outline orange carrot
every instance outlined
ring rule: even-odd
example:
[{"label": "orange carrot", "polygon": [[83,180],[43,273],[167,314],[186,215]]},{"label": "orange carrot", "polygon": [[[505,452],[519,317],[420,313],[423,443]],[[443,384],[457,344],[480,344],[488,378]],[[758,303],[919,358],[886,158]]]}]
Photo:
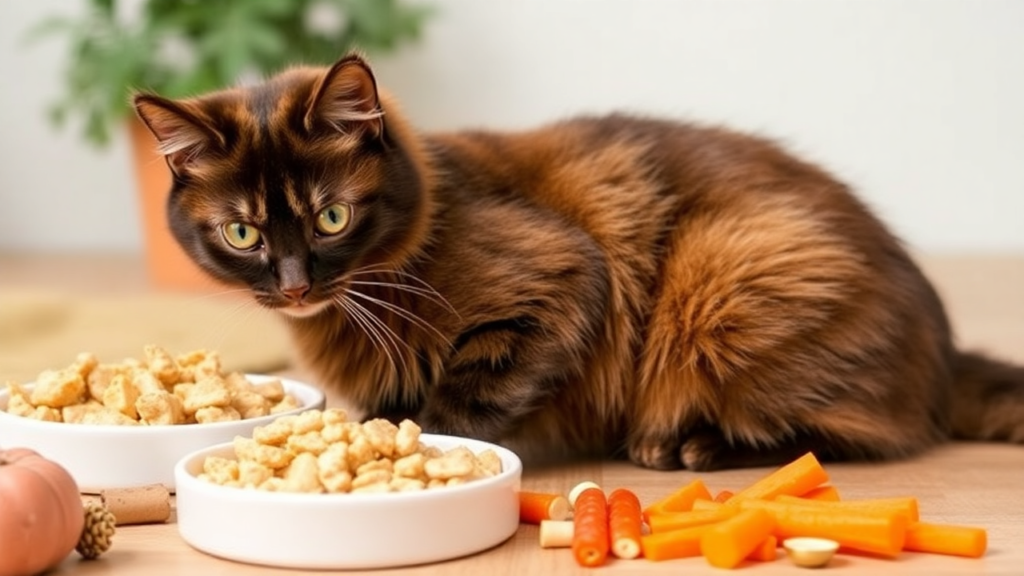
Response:
[{"label": "orange carrot", "polygon": [[641,545],[644,558],[654,561],[659,561],[680,558],[695,557],[701,554],[700,544],[702,535],[710,529],[715,524],[708,524],[664,532],[643,535],[641,539]]},{"label": "orange carrot", "polygon": [[955,555],[977,558],[984,555],[987,547],[987,531],[982,528],[944,524],[917,522],[911,524],[908,529],[904,549],[921,552]]},{"label": "orange carrot", "polygon": [[726,490],[722,490],[715,495],[714,500],[716,502],[724,503],[730,499],[734,494],[732,491]]},{"label": "orange carrot", "polygon": [[701,552],[710,565],[720,568],[732,568],[738,565],[758,547],[773,531],[775,522],[771,514],[762,509],[751,508],[743,510],[729,519],[711,526],[702,536],[700,542]]},{"label": "orange carrot", "polygon": [[911,497],[900,497],[837,501],[831,501],[817,500],[785,495],[781,495],[776,498],[776,501],[819,507],[823,509],[858,511],[868,513],[875,512],[886,514],[896,511],[906,515],[909,521],[913,522],[919,520],[919,511],[917,498]]},{"label": "orange carrot", "polygon": [[813,453],[809,452],[803,456],[776,470],[735,494],[729,501],[729,505],[736,505],[739,501],[749,499],[762,499],[771,500],[781,494],[800,495],[827,482],[830,478]]},{"label": "orange carrot", "polygon": [[893,511],[887,514],[880,511],[866,512],[854,510],[831,509],[787,502],[755,499],[743,499],[740,505],[741,509],[763,509],[775,517],[774,535],[781,540],[792,537],[802,536],[828,538],[836,541],[846,548],[891,557],[896,557],[903,548],[909,522],[905,513]]},{"label": "orange carrot", "polygon": [[838,489],[831,485],[824,485],[812,489],[801,495],[800,497],[813,500],[834,501],[840,501],[841,499]]},{"label": "orange carrot", "polygon": [[769,534],[746,558],[753,561],[769,562],[775,560],[777,556],[778,539],[774,536]]},{"label": "orange carrot", "polygon": [[564,520],[569,517],[570,509],[568,500],[561,494],[519,491],[520,523],[538,524],[543,520]]},{"label": "orange carrot", "polygon": [[610,547],[613,554],[618,558],[631,559],[640,555],[641,549],[642,521],[640,501],[634,492],[624,488],[617,488],[610,493],[607,500],[609,521]]},{"label": "orange carrot", "polygon": [[645,521],[649,521],[649,517],[653,514],[662,514],[672,512],[681,512],[690,510],[694,500],[698,498],[704,498],[710,500],[712,497],[705,484],[699,478],[694,480],[678,489],[674,492],[655,502],[644,509],[642,513]]},{"label": "orange carrot", "polygon": [[573,539],[571,547],[575,558],[581,566],[593,567],[602,565],[606,560],[609,549],[609,527],[607,502],[603,491],[599,488],[590,487],[584,490],[578,495],[575,502],[573,518]]},{"label": "orange carrot", "polygon": [[735,508],[724,509],[716,510],[694,510],[683,512],[651,515],[648,522],[651,532],[662,532],[723,521],[737,513]]}]

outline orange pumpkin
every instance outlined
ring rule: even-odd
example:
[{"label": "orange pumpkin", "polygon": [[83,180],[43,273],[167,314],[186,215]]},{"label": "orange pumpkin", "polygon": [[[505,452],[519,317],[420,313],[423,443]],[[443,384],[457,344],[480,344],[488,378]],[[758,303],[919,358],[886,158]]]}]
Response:
[{"label": "orange pumpkin", "polygon": [[77,484],[69,473],[58,464],[29,449],[15,448],[0,451],[0,576],[27,576],[40,573],[64,560],[74,549],[82,533],[84,520],[83,507]]}]

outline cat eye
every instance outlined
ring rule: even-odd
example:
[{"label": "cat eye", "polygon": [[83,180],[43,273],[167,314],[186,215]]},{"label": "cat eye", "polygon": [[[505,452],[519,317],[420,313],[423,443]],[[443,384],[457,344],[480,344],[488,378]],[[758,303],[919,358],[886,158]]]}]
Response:
[{"label": "cat eye", "polygon": [[347,227],[351,219],[351,207],[346,204],[334,204],[324,209],[318,214],[316,224],[316,229],[323,234],[330,235],[338,234]]},{"label": "cat eye", "polygon": [[247,224],[235,222],[224,225],[222,231],[225,240],[233,247],[240,250],[246,250],[256,246],[260,239],[260,232],[253,226]]}]

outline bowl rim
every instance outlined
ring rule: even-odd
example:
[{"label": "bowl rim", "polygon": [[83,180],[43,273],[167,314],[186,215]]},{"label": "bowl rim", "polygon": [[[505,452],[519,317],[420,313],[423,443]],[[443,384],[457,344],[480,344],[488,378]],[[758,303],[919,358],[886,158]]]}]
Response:
[{"label": "bowl rim", "polygon": [[463,445],[478,453],[486,449],[495,450],[503,464],[500,473],[490,477],[476,479],[465,483],[432,490],[419,490],[379,493],[307,493],[279,492],[219,485],[201,480],[189,470],[190,466],[206,456],[227,452],[234,447],[230,442],[204,447],[183,456],[174,466],[175,482],[179,495],[183,486],[222,498],[251,501],[254,497],[260,505],[298,505],[314,503],[320,505],[329,505],[378,506],[382,502],[411,503],[450,495],[455,498],[460,494],[486,489],[521,477],[523,469],[522,459],[514,452],[500,445],[471,438],[440,434],[422,433],[419,441],[429,446],[435,442],[450,443],[447,449]]},{"label": "bowl rim", "polygon": [[[278,417],[302,412],[322,407],[326,401],[325,392],[313,384],[291,378],[265,374],[243,373],[245,377],[270,380],[276,379],[281,381],[287,392],[297,389],[310,396],[311,401],[296,408],[279,413],[238,420],[208,423],[173,424],[136,426],[113,424],[81,424],[45,421],[11,414],[5,410],[11,394],[6,386],[0,388],[0,422],[17,422],[19,426],[42,431],[73,430],[75,434],[85,434],[106,433],[132,435],[165,433],[172,430],[187,431],[201,430],[206,431],[213,431],[250,424],[267,423]],[[23,389],[31,389],[35,382],[20,384]]]}]

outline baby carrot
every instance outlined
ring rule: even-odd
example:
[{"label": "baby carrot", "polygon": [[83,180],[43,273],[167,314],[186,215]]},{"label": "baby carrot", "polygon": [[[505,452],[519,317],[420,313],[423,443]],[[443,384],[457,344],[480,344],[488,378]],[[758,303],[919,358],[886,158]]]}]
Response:
[{"label": "baby carrot", "polygon": [[740,505],[742,510],[761,508],[775,517],[774,535],[781,540],[801,536],[828,538],[836,541],[846,548],[891,557],[896,557],[903,548],[909,523],[906,514],[894,511],[887,514],[878,511],[870,513],[854,510],[830,509],[786,502],[755,499],[743,499]]},{"label": "baby carrot", "polygon": [[573,530],[572,551],[577,562],[582,566],[593,567],[602,565],[606,560],[609,549],[609,528],[607,502],[604,493],[600,488],[590,487],[579,493],[575,500],[573,519]]},{"label": "baby carrot", "polygon": [[651,532],[662,532],[695,526],[720,522],[736,514],[736,509],[706,510],[694,510],[683,512],[651,515],[648,522]]},{"label": "baby carrot", "polygon": [[617,488],[610,493],[607,500],[608,506],[610,542],[611,550],[616,557],[627,559],[637,558],[641,551],[642,520],[640,502],[636,494],[626,488]]},{"label": "baby carrot", "polygon": [[711,494],[701,479],[695,479],[689,483],[684,485],[672,493],[646,507],[643,511],[643,516],[645,521],[649,521],[649,517],[653,514],[661,514],[671,512],[680,512],[690,510],[695,499],[700,498],[711,500],[712,498]]},{"label": "baby carrot", "polygon": [[543,520],[566,520],[569,516],[570,508],[568,500],[559,494],[523,491],[519,491],[520,513],[520,522],[532,524],[538,524]]},{"label": "baby carrot", "polygon": [[747,559],[755,561],[767,562],[774,561],[777,556],[778,539],[775,536],[769,535],[747,556]]},{"label": "baby carrot", "polygon": [[954,525],[917,522],[911,524],[907,532],[904,549],[921,552],[955,555],[977,558],[983,556],[987,547],[987,531],[980,528]]},{"label": "baby carrot", "polygon": [[841,500],[840,494],[835,486],[829,485],[823,485],[812,489],[798,496],[807,499],[829,501],[837,501]]},{"label": "baby carrot", "polygon": [[831,501],[817,500],[785,495],[780,495],[775,500],[779,502],[785,502],[817,507],[824,509],[858,511],[867,513],[876,512],[883,514],[887,514],[894,511],[905,514],[910,522],[919,520],[919,511],[917,498],[911,497],[900,497],[837,501]]},{"label": "baby carrot", "polygon": [[695,557],[701,554],[700,544],[702,535],[711,528],[714,524],[707,524],[663,532],[643,535],[641,539],[641,547],[644,558],[654,561],[659,561],[680,558]]},{"label": "baby carrot", "polygon": [[744,499],[760,499],[771,500],[781,494],[800,495],[827,482],[830,478],[813,453],[808,453],[778,469],[736,493],[729,501],[730,506]]},{"label": "baby carrot", "polygon": [[772,534],[775,522],[772,515],[763,509],[752,508],[743,510],[733,517],[712,526],[702,535],[700,542],[701,552],[710,565],[720,568],[732,568],[738,565]]}]

